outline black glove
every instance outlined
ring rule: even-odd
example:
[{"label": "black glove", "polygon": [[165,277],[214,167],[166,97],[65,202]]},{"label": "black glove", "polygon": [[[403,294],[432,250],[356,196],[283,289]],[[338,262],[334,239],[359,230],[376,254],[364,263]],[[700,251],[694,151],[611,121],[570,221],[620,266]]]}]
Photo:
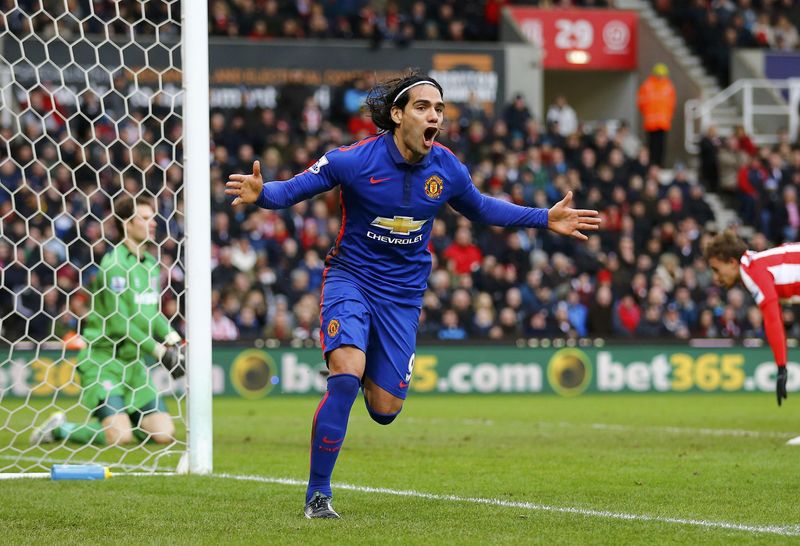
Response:
[{"label": "black glove", "polygon": [[780,407],[783,399],[787,399],[787,393],[786,386],[788,373],[787,368],[784,364],[784,366],[778,366],[776,386],[777,403]]},{"label": "black glove", "polygon": [[185,358],[180,346],[176,345],[165,346],[165,351],[160,360],[160,364],[166,368],[174,379],[177,379],[185,375],[185,366],[184,362]]}]

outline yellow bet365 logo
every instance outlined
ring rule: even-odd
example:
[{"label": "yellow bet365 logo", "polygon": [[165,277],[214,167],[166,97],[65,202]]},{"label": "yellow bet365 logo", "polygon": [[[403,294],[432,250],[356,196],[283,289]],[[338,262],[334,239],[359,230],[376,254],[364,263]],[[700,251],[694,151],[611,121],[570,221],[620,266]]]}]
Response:
[{"label": "yellow bet365 logo", "polygon": [[407,235],[413,232],[420,230],[427,221],[428,220],[417,220],[412,217],[402,216],[395,216],[392,218],[378,217],[370,224],[374,226],[389,230],[393,234],[402,234]]}]

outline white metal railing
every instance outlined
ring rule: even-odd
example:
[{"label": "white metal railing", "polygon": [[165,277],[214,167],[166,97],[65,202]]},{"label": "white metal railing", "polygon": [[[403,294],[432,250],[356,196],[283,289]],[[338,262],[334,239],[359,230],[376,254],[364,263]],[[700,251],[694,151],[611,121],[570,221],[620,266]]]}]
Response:
[{"label": "white metal railing", "polygon": [[[721,92],[708,99],[688,99],[684,105],[685,147],[688,153],[699,153],[698,142],[711,125],[716,126],[721,134],[731,133],[734,125],[742,125],[755,144],[773,144],[778,142],[780,130],[786,130],[792,142],[797,140],[800,127],[800,77],[780,80],[752,79],[738,80]],[[733,110],[737,113],[735,122],[723,112]]]}]

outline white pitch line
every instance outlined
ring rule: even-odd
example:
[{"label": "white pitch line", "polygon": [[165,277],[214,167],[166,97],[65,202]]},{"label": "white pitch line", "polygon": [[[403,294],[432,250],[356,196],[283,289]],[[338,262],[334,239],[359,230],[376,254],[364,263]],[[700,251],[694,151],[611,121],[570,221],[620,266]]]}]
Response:
[{"label": "white pitch line", "polygon": [[[768,438],[785,439],[800,436],[800,432],[758,431],[739,429],[728,429],[700,428],[669,426],[643,426],[639,427],[631,425],[603,423],[588,423],[537,421],[528,422],[516,420],[512,422],[504,421],[504,424],[535,425],[547,427],[554,426],[565,428],[571,427],[624,432],[657,432],[673,434],[686,434],[703,435],[724,437],[728,436],[733,437]],[[467,419],[421,418],[411,417],[402,421],[402,423],[454,424],[469,426],[484,426],[489,427],[494,426],[495,422],[489,419]]]},{"label": "white pitch line", "polygon": [[[724,429],[702,428],[668,426],[656,427],[639,427],[627,425],[610,424],[602,423],[590,423],[589,427],[596,430],[605,430],[629,432],[632,431],[655,432],[661,432],[673,434],[686,434],[720,436],[765,438],[773,438],[784,439],[799,435],[795,432],[757,431],[738,429]],[[558,425],[564,427],[576,426],[574,423],[562,422]]]},{"label": "white pitch line", "polygon": [[[754,525],[729,522],[667,517],[644,514],[636,514],[571,507],[562,507],[533,503],[508,501],[500,499],[437,494],[406,490],[398,490],[386,488],[379,488],[337,483],[334,488],[359,492],[383,494],[419,498],[437,501],[447,501],[503,507],[545,512],[570,514],[591,517],[642,522],[650,522],[685,525],[707,528],[732,530],[762,534],[772,534],[789,537],[800,536],[800,524],[784,525]],[[289,478],[277,478],[247,475],[213,474],[213,477],[246,481],[305,487],[308,482]]]}]

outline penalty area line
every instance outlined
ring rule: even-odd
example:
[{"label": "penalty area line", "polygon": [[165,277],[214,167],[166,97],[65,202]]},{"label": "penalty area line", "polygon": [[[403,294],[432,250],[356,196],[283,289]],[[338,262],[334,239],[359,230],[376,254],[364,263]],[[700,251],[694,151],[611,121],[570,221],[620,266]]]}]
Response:
[{"label": "penalty area line", "polygon": [[[755,525],[721,521],[705,520],[628,513],[572,507],[565,507],[526,502],[508,501],[500,499],[428,493],[411,490],[399,490],[337,483],[332,485],[337,489],[366,493],[374,493],[417,498],[436,501],[446,501],[521,509],[533,511],[568,514],[600,518],[639,522],[650,522],[692,526],[713,529],[735,530],[749,533],[768,534],[790,537],[800,536],[800,524],[784,525]],[[288,478],[280,478],[222,473],[211,475],[218,478],[293,486],[307,486],[306,481]]]}]

